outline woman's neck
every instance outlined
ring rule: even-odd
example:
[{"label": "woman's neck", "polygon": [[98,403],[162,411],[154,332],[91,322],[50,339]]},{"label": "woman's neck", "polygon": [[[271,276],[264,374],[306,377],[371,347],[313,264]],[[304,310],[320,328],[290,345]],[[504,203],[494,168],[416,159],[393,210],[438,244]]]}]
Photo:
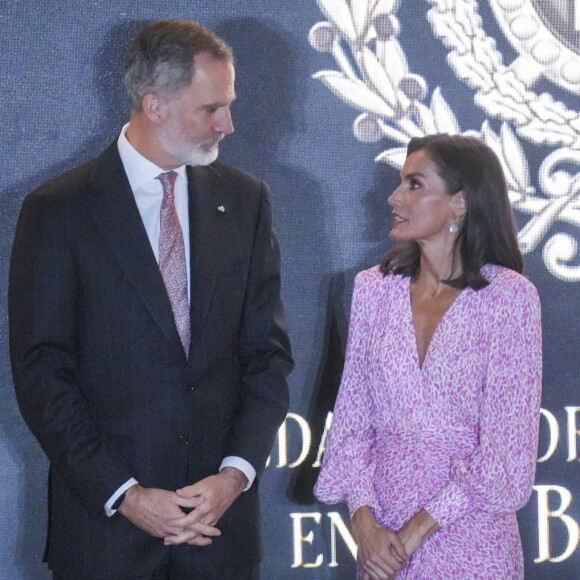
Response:
[{"label": "woman's neck", "polygon": [[454,244],[451,248],[435,248],[424,245],[421,246],[420,268],[417,280],[422,286],[431,288],[435,292],[444,286],[448,286],[445,281],[459,277],[463,272],[459,251],[459,247]]}]

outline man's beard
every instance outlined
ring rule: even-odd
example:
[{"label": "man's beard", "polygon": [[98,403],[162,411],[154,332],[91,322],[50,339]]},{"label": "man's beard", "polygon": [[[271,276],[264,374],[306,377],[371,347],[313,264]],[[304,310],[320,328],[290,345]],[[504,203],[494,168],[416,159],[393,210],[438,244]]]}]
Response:
[{"label": "man's beard", "polygon": [[159,139],[167,152],[169,153],[183,164],[193,166],[202,166],[209,165],[217,159],[219,151],[219,142],[223,136],[200,143],[193,144],[180,137],[176,138],[175,136],[167,134],[160,134]]}]

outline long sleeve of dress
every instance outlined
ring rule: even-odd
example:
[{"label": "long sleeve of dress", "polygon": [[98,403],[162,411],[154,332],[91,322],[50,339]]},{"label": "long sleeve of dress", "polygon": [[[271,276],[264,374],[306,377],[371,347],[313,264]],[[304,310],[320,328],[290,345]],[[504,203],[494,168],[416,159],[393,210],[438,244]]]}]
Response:
[{"label": "long sleeve of dress", "polygon": [[426,504],[425,508],[440,526],[446,526],[475,508],[499,516],[514,512],[524,506],[531,493],[535,472],[541,389],[541,327],[540,304],[535,288],[521,276],[516,283],[502,284],[489,297],[489,327],[485,330],[489,343],[489,356],[484,387],[481,395],[478,444],[470,455],[456,454],[451,460],[448,484]]},{"label": "long sleeve of dress", "polygon": [[362,272],[356,276],[351,309],[351,314],[345,364],[320,474],[314,490],[316,497],[324,503],[334,503],[347,502],[351,516],[360,507],[364,505],[375,508],[379,505],[373,483],[373,479],[376,463],[372,456],[372,447],[375,435],[371,420],[374,404],[370,393],[367,377],[367,352],[376,305],[376,301],[368,300],[370,293],[370,287],[378,278],[369,276],[369,272]]}]

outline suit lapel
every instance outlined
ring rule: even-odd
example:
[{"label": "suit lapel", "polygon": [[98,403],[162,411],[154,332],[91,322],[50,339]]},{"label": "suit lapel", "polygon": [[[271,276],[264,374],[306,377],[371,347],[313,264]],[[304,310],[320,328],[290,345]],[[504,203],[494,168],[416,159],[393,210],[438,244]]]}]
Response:
[{"label": "suit lapel", "polygon": [[[205,167],[188,168],[190,232],[190,260],[191,282],[190,311],[192,346],[190,350],[190,357],[202,333],[213,297],[215,293],[218,274],[227,263],[227,249],[229,217],[227,213],[231,192],[220,187],[216,168],[211,166]],[[221,207],[226,211],[219,211]]]},{"label": "suit lapel", "polygon": [[118,153],[116,140],[99,158],[91,180],[91,186],[95,192],[92,207],[95,222],[115,255],[130,281],[163,332],[174,346],[183,350],[175,324],[173,314],[164,283],[152,250],[132,192]]}]

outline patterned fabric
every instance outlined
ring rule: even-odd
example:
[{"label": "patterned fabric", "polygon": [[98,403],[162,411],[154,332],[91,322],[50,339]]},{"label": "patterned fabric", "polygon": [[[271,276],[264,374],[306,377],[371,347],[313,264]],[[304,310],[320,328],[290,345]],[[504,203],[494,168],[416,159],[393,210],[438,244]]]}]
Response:
[{"label": "patterned fabric", "polygon": [[177,172],[171,171],[159,175],[158,178],[161,182],[163,187],[163,197],[160,212],[160,231],[159,264],[162,275],[172,307],[178,332],[187,356],[189,354],[190,336],[190,319],[187,286],[187,271],[184,242],[181,228],[175,206],[174,187],[177,176]]},{"label": "patterned fabric", "polygon": [[423,507],[442,528],[426,540],[397,579],[523,579],[523,559],[515,512],[527,502],[532,489],[536,464],[541,382],[541,323],[539,299],[535,287],[520,274],[498,266],[488,265],[482,270],[491,285],[477,292],[468,287],[462,291],[440,321],[420,369],[410,302],[410,279],[399,276],[382,276],[377,267],[361,273],[356,277],[345,367],[321,471],[315,489],[316,496],[325,503],[347,502],[351,516],[361,505],[370,505],[379,524],[396,531]]}]

